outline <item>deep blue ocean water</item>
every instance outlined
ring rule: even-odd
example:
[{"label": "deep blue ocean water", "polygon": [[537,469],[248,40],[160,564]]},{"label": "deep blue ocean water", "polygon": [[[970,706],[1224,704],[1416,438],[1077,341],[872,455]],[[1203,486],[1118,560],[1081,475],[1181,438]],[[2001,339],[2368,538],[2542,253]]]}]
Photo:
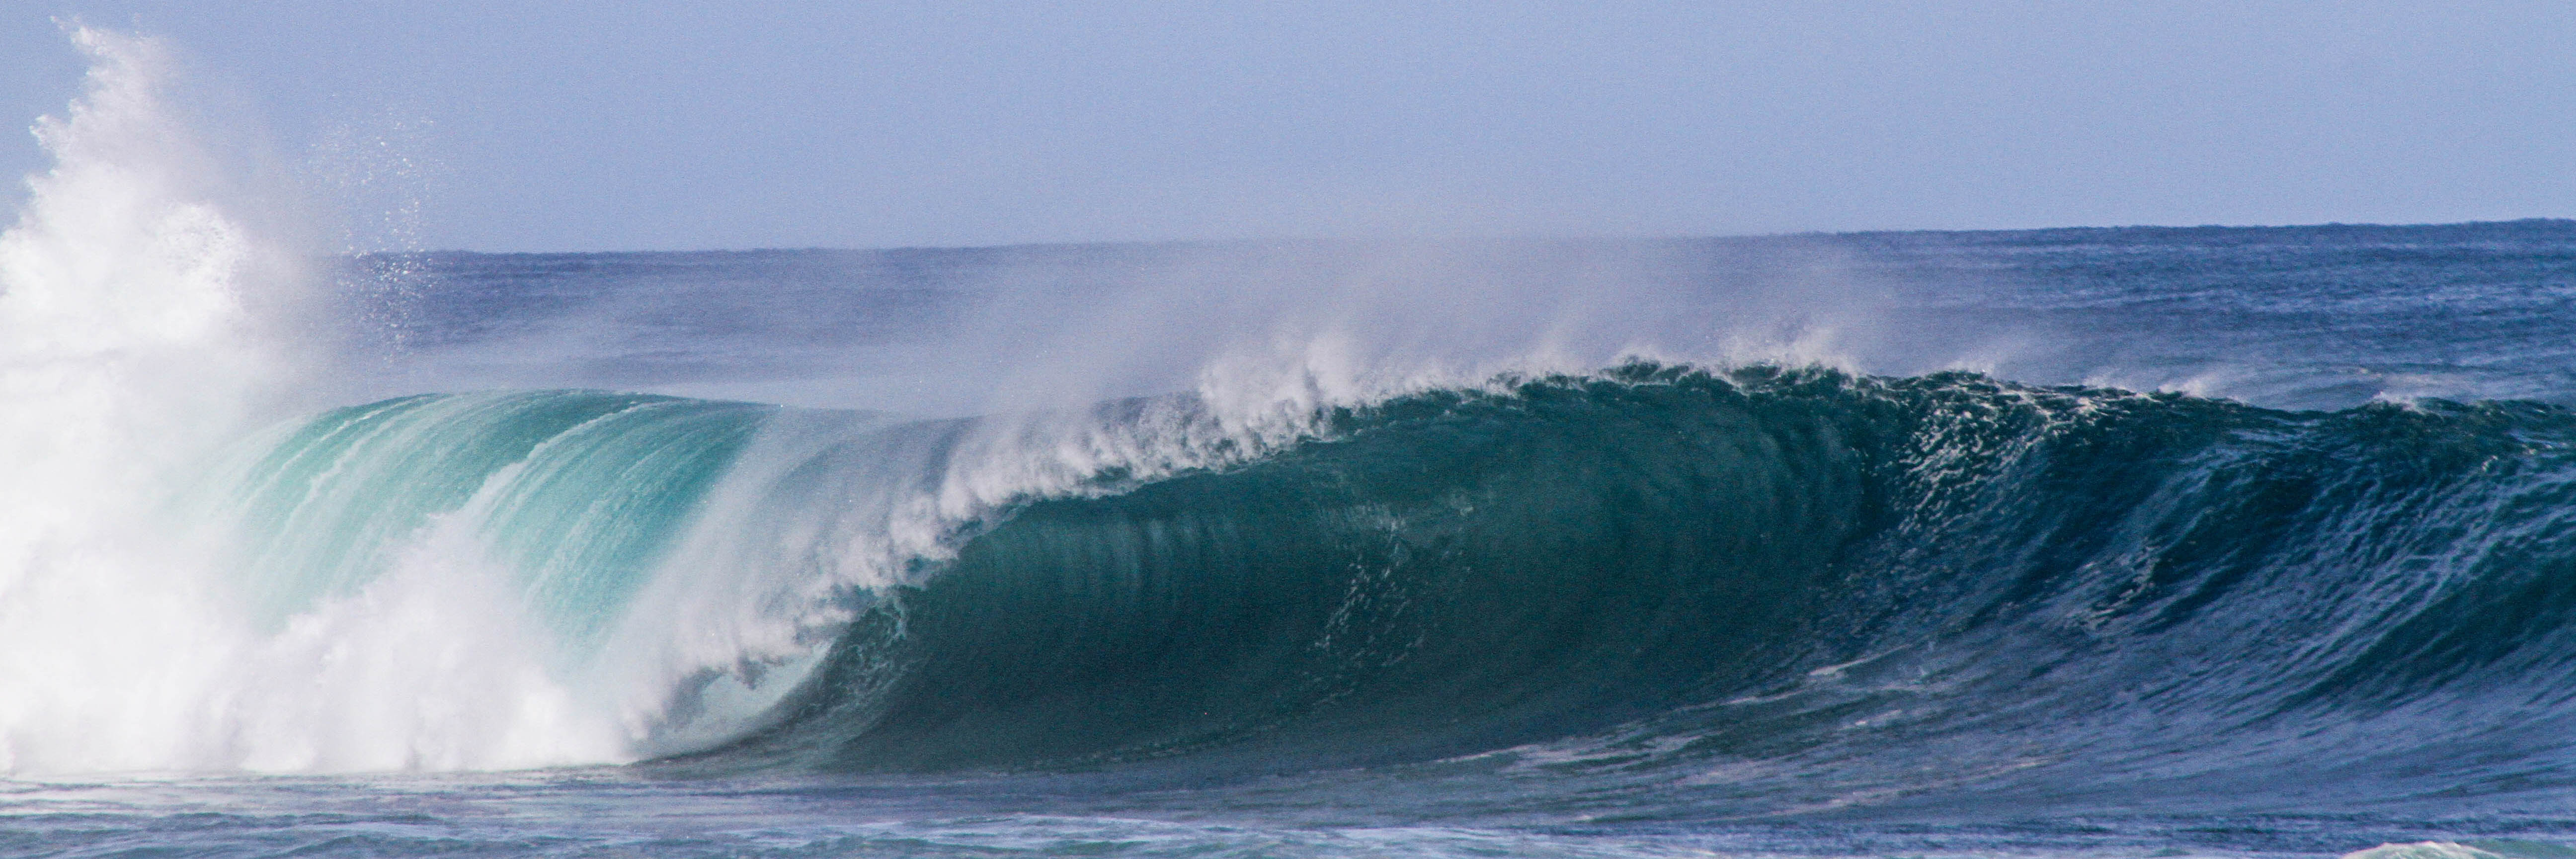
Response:
[{"label": "deep blue ocean water", "polygon": [[299,369],[271,414],[210,446],[105,549],[61,541],[32,556],[108,564],[185,598],[0,580],[0,623],[132,597],[117,622],[0,673],[0,854],[36,856],[930,856],[2329,855],[2428,840],[2414,855],[2569,856],[2576,820],[2576,221],[2449,225],[2086,229],[1705,239],[1310,242],[622,254],[386,254],[334,260],[288,340]]}]

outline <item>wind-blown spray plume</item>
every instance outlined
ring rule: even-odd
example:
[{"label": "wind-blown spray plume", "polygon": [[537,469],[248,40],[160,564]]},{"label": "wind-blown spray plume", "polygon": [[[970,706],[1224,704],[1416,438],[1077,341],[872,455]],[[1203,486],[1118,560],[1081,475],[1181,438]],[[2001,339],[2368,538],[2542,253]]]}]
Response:
[{"label": "wind-blown spray plume", "polygon": [[[251,251],[243,231],[219,208],[196,195],[201,158],[161,97],[168,57],[156,43],[81,28],[73,38],[93,60],[86,93],[63,117],[40,120],[35,133],[57,164],[29,181],[32,195],[17,224],[0,238],[0,394],[10,403],[0,420],[0,622],[0,767],[142,767],[172,761],[175,746],[200,742],[175,715],[198,705],[187,676],[201,674],[229,654],[179,644],[202,626],[203,582],[183,571],[196,562],[143,522],[193,459],[234,425],[279,369],[253,336],[244,294]],[[124,743],[86,741],[99,734],[124,734]]]},{"label": "wind-blown spray plume", "polygon": [[62,117],[41,120],[35,132],[56,164],[28,180],[33,194],[15,226],[0,238],[0,471],[0,773],[228,768],[315,769],[523,764],[614,756],[614,744],[569,744],[540,723],[564,717],[539,674],[511,669],[507,613],[477,604],[473,576],[445,569],[438,587],[401,592],[401,580],[267,629],[241,608],[219,532],[228,522],[190,494],[205,488],[225,447],[256,427],[294,386],[294,368],[272,327],[298,297],[286,256],[263,246],[219,197],[214,169],[167,96],[172,58],[159,42],[81,27],[71,36],[92,61],[85,92]]}]

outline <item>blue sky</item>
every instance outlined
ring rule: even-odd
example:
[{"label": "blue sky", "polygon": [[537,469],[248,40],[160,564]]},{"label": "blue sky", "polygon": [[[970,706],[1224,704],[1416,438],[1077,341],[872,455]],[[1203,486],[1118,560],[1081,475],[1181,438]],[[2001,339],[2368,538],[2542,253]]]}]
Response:
[{"label": "blue sky", "polygon": [[[191,94],[229,139],[264,141],[265,159],[327,178],[375,170],[392,180],[352,199],[360,214],[404,211],[401,241],[440,249],[575,250],[914,245],[1380,234],[1721,234],[1789,231],[2129,224],[2407,222],[2576,215],[2576,4],[2561,2],[2026,2],[946,3],[194,2],[10,0],[0,10],[0,104],[20,125],[75,93],[81,61],[51,20],[62,16],[164,37],[188,58]],[[0,147],[0,169],[17,176],[43,165],[32,140],[15,134]]]}]

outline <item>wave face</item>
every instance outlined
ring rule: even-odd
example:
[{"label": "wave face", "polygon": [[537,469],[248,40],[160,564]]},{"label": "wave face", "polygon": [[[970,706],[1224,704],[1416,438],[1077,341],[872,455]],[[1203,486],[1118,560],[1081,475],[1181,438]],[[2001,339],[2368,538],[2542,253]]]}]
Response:
[{"label": "wave face", "polygon": [[[2128,801],[2280,786],[2283,772],[2310,771],[2372,797],[2458,790],[2561,760],[2570,677],[2576,414],[2536,402],[2380,404],[2336,412],[2287,412],[2169,394],[2019,386],[1964,372],[1891,379],[1825,370],[1632,363],[1593,374],[1511,377],[1332,408],[1269,439],[1221,432],[1196,398],[1130,401],[1057,417],[923,421],[660,396],[573,391],[414,396],[329,411],[244,442],[187,517],[230,524],[219,605],[237,607],[254,665],[213,688],[238,700],[232,765],[290,768],[656,758],[673,773],[1125,770],[1222,778],[1467,761],[1576,784],[1655,785],[1628,805],[1794,811],[1800,795],[1917,794],[1963,784],[2061,797],[2109,777]],[[351,701],[486,708],[480,721],[352,716]],[[337,738],[282,750],[273,743],[302,730]]]},{"label": "wave face", "polygon": [[820,766],[885,769],[1051,765],[1198,752],[1250,741],[1295,743],[1306,750],[1284,765],[1457,754],[1606,726],[1764,679],[1802,647],[1796,630],[1827,588],[1835,558],[1871,517],[1866,460],[1820,401],[1755,400],[1712,376],[1640,384],[1643,378],[1530,383],[1508,393],[1437,392],[1337,415],[1326,437],[1235,468],[1186,473],[1105,497],[1031,501],[965,543],[926,584],[900,589],[846,634],[780,727],[742,746]]},{"label": "wave face", "polygon": [[1640,363],[1608,371],[1428,392],[1333,412],[1308,439],[1242,462],[998,507],[918,581],[882,588],[757,732],[681,762],[689,768],[894,771],[1082,768],[1149,761],[1199,772],[1288,771],[1446,759],[1497,751],[1566,771],[1689,780],[1731,766],[1730,789],[1779,780],[1842,785],[2110,777],[2191,785],[2258,772],[2443,760],[2474,741],[2489,757],[2419,778],[2449,785],[2563,756],[2548,736],[2571,683],[2568,498],[2576,423],[2562,408],[2526,403],[2378,405],[2340,412],[2281,412],[2183,396],[2015,386],[1966,373],[1896,379],[1759,367],[1727,372]]},{"label": "wave face", "polygon": [[1676,802],[1722,785],[1764,808],[1800,794],[2117,778],[2179,790],[2318,767],[2401,774],[2434,791],[2558,762],[2570,675],[2576,414],[2536,402],[2380,404],[2336,412],[2284,412],[2180,395],[2019,386],[1964,372],[1891,379],[1826,370],[1633,363],[1594,373],[1508,378],[1331,408],[1271,436],[1226,431],[1195,397],[1137,400],[1054,416],[923,421],[676,397],[573,391],[414,396],[329,411],[246,440],[176,512],[226,531],[211,609],[234,617],[241,668],[206,681],[236,721],[217,761],[258,768],[493,765],[528,759],[659,760],[673,772],[917,772],[1123,768],[1211,777],[1473,760],[1579,779],[1652,780]]},{"label": "wave face", "polygon": [[275,443],[254,463],[229,502],[240,514],[255,610],[262,625],[274,627],[328,599],[347,596],[400,562],[391,555],[439,517],[470,510],[492,555],[526,578],[527,597],[559,632],[576,639],[592,639],[645,582],[711,488],[774,408],[636,395],[571,392],[404,398],[327,412]]}]

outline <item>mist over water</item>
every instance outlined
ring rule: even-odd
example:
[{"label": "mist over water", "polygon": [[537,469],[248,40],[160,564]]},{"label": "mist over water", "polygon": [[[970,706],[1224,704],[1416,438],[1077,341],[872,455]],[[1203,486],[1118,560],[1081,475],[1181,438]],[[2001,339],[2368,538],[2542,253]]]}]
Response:
[{"label": "mist over water", "polygon": [[810,405],[958,415],[1076,406],[1118,397],[1193,391],[1217,400],[1261,395],[1278,385],[1345,392],[1424,382],[1481,380],[1502,371],[1596,368],[1633,353],[1840,362],[1843,338],[1865,336],[1885,292],[1848,283],[1834,267],[1834,249],[1786,239],[1742,255],[1749,268],[1714,282],[1698,248],[1667,242],[1454,240],[1435,242],[1301,242],[678,254],[521,255],[391,254],[361,258],[350,278],[364,284],[437,277],[440,292],[415,296],[402,309],[411,340],[396,350],[382,387],[597,385]]},{"label": "mist over water", "polygon": [[1301,390],[1384,393],[1438,383],[1475,384],[1507,371],[1581,372],[1635,356],[1682,362],[1812,364],[1893,377],[1962,369],[2035,384],[2088,384],[2229,398],[2274,408],[2345,408],[2378,399],[2564,398],[2566,351],[2539,334],[2564,320],[2563,223],[2528,222],[2424,227],[2218,228],[1821,235],[1699,239],[1352,241],[662,254],[384,254],[358,258],[342,276],[358,291],[437,287],[390,302],[389,341],[358,383],[369,393],[540,386],[604,387],[824,407],[954,416],[1079,405],[1115,397],[1189,391],[1225,403]]},{"label": "mist over water", "polygon": [[2569,831],[2570,507],[2576,420],[2566,409],[2576,224],[2071,230],[1688,239],[1471,239],[619,254],[329,253],[188,135],[162,44],[86,28],[87,89],[37,133],[55,160],[0,247],[0,839],[14,844],[407,855],[464,846],[501,852],[1349,854],[2319,853],[2439,837],[2433,849],[2524,856]]}]

